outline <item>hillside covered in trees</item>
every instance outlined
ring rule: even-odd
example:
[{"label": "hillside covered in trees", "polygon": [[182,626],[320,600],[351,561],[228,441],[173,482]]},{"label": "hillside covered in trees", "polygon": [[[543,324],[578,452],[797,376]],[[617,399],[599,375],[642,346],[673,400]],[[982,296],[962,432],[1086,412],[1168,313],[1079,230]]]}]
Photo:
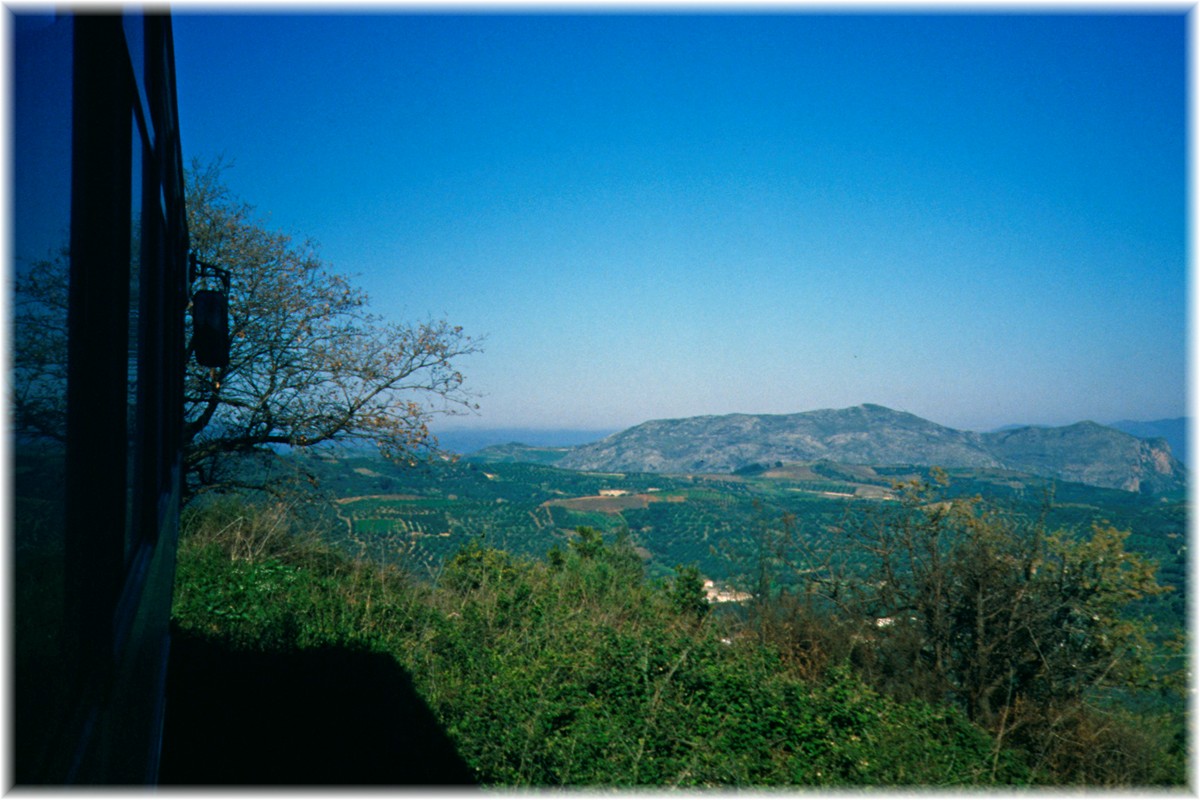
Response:
[{"label": "hillside covered in trees", "polygon": [[[520,556],[470,539],[433,580],[418,579],[396,564],[348,556],[324,543],[282,505],[250,506],[238,499],[191,511],[180,551],[174,617],[177,638],[219,644],[223,652],[297,658],[318,651],[376,655],[394,664],[464,768],[420,773],[419,783],[472,781],[491,786],[878,786],[1181,785],[1186,781],[1186,739],[1178,651],[1137,613],[1136,602],[1162,592],[1151,563],[1124,548],[1125,534],[1099,525],[1079,537],[1000,513],[975,499],[944,500],[937,484],[914,482],[897,488],[901,498],[845,534],[868,559],[832,564],[800,584],[783,585],[779,545],[791,534],[795,520],[781,519],[748,567],[759,577],[747,601],[710,604],[698,569],[682,564],[664,579],[650,579],[627,534],[604,535],[586,526],[542,557]],[[193,745],[210,730],[220,751],[233,743],[211,707],[196,718],[168,718],[165,782],[270,783],[297,748],[262,748],[240,774],[213,753],[172,747],[172,730],[189,729]],[[357,773],[295,771],[319,783],[396,782],[424,751],[400,742],[384,769]],[[361,727],[352,741],[392,741],[387,732],[413,719],[380,720],[362,705],[338,712]],[[286,735],[318,752],[345,733],[320,726],[322,717],[297,714]],[[205,694],[193,669],[184,692]],[[318,701],[298,694],[296,708]],[[229,692],[209,686],[215,699]]]}]

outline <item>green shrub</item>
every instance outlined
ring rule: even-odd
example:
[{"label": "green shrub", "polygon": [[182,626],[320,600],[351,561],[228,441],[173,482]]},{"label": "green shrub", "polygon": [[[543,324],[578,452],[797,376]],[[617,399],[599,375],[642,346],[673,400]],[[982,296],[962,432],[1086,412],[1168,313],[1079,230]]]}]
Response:
[{"label": "green shrub", "polygon": [[393,654],[481,781],[496,786],[687,787],[879,786],[946,787],[1104,782],[1116,774],[1128,782],[1169,783],[1185,757],[1181,744],[1164,756],[1163,742],[1126,719],[1124,727],[1100,726],[1094,718],[1064,717],[1057,734],[1088,735],[1094,751],[1036,748],[1036,726],[1026,725],[1027,736],[994,739],[954,707],[888,696],[867,685],[848,660],[823,658],[798,670],[795,654],[780,644],[696,611],[698,572],[681,570],[675,584],[650,585],[627,540],[583,533],[550,561],[524,560],[472,540],[449,561],[437,585],[418,584],[396,569],[351,559],[299,535],[278,536],[282,528],[228,507],[192,519],[180,546],[174,612],[176,625],[247,648],[287,651],[337,642]]}]

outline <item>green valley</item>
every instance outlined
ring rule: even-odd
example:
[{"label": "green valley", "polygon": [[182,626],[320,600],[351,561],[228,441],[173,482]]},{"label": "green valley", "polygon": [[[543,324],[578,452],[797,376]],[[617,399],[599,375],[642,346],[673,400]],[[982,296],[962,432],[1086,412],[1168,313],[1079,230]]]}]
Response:
[{"label": "green valley", "polygon": [[[671,575],[677,565],[693,564],[718,584],[745,584],[751,559],[766,532],[777,529],[784,517],[794,520],[796,544],[813,559],[836,545],[839,527],[882,506],[896,505],[895,483],[929,476],[929,468],[844,465],[828,461],[799,464],[750,465],[734,474],[667,475],[642,473],[589,473],[513,461],[437,461],[412,467],[394,465],[373,457],[319,455],[295,460],[333,501],[326,522],[330,540],[349,554],[396,566],[421,579],[435,578],[448,558],[473,541],[522,556],[543,557],[555,547],[564,548],[579,525],[611,534],[626,530],[652,580]],[[1176,590],[1157,600],[1158,614],[1180,626],[1186,606],[1186,502],[1048,479],[1003,469],[946,469],[948,497],[982,496],[1017,515],[1044,519],[1048,528],[1082,531],[1101,520],[1130,533],[1129,547],[1157,561],[1162,579]]]},{"label": "green valley", "polygon": [[[309,449],[241,463],[249,480],[265,470],[283,491],[200,495],[190,504],[180,551],[173,621],[184,648],[322,664],[372,654],[407,677],[455,766],[434,779],[498,786],[1117,786],[1178,785],[1185,782],[1188,508],[1179,478],[1129,491],[981,463],[948,467],[743,457],[735,468],[677,472],[562,468],[582,448],[492,446],[470,455],[396,463],[356,450]],[[1049,437],[1097,439],[1137,455],[1120,436],[1086,427],[1054,432],[1024,429],[1021,447]],[[398,763],[389,744],[379,751],[381,781],[401,780],[385,765]],[[640,437],[633,449],[670,453],[673,445]],[[1084,455],[1070,463],[1120,465],[1120,457]],[[933,429],[908,419],[897,436],[922,436]],[[889,413],[873,406],[863,410],[872,424]],[[780,422],[736,419],[738,426]]]},{"label": "green valley", "polygon": [[[935,469],[814,463],[748,465],[734,474],[592,473],[519,462],[436,461],[411,468],[368,457],[325,454],[281,459],[319,488],[310,502],[218,497],[191,508],[181,546],[173,618],[182,647],[217,650],[225,658],[339,662],[375,653],[406,678],[463,770],[429,775],[499,787],[1092,786],[1180,785],[1186,781],[1187,745],[1183,685],[1186,590],[1185,503],[993,469]],[[383,747],[379,764],[410,763]],[[177,754],[177,774],[202,768]]]}]

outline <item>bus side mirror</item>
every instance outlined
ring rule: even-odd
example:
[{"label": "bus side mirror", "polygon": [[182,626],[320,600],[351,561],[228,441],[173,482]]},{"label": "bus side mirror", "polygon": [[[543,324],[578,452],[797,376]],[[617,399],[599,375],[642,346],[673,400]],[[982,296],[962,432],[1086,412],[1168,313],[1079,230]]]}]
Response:
[{"label": "bus side mirror", "polygon": [[230,353],[230,345],[227,296],[220,291],[207,289],[194,292],[192,299],[193,347],[197,362],[202,366],[220,368],[228,365]]},{"label": "bus side mirror", "polygon": [[219,280],[222,290],[206,288],[191,292],[192,328],[192,349],[199,365],[212,368],[222,368],[228,365],[230,356],[230,345],[228,303],[231,281],[230,272],[217,266],[199,261],[195,253],[190,253],[189,258],[189,284],[203,279],[207,285],[211,280]]}]

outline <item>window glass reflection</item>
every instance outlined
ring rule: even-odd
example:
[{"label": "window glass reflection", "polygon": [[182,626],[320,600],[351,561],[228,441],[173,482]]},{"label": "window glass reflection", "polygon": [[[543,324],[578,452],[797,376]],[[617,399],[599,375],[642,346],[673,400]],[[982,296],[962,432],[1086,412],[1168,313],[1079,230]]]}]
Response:
[{"label": "window glass reflection", "polygon": [[12,451],[14,626],[13,692],[15,727],[14,778],[19,782],[34,779],[68,710],[77,678],[77,642],[67,625],[64,549],[65,514],[67,347],[67,310],[69,263],[73,20],[14,14],[12,55],[14,220],[10,392],[9,398]]},{"label": "window glass reflection", "polygon": [[139,518],[140,494],[139,443],[141,439],[139,428],[144,424],[139,401],[139,373],[141,328],[143,219],[143,166],[147,147],[136,112],[132,118],[131,155],[130,261],[129,266],[129,310],[126,355],[126,386],[125,531],[124,539],[126,561],[130,558],[138,539],[141,522]]}]

